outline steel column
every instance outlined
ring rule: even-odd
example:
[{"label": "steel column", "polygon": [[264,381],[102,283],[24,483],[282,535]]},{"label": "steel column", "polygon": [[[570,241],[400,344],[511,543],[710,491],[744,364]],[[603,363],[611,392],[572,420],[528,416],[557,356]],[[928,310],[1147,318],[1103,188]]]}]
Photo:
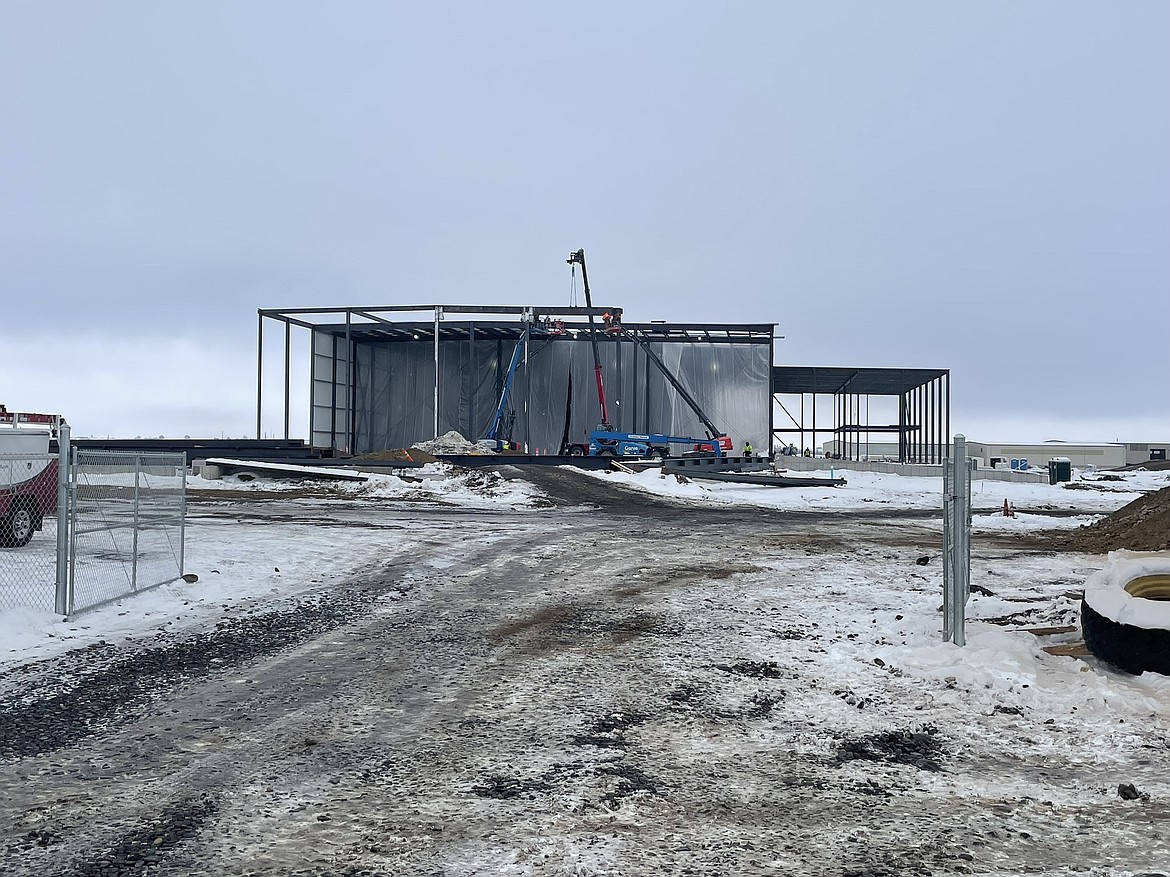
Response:
[{"label": "steel column", "polygon": [[525,392],[525,439],[524,446],[527,453],[532,453],[531,440],[532,435],[531,428],[531,375],[532,371],[529,364],[531,333],[531,322],[526,322],[524,337],[524,360],[526,385]]},{"label": "steel column", "polygon": [[283,431],[284,439],[288,440],[290,436],[290,407],[291,385],[291,323],[286,321],[285,326],[284,371],[284,408]]},{"label": "steel column", "polygon": [[768,416],[769,420],[768,431],[768,456],[770,460],[775,452],[773,446],[775,440],[774,425],[774,402],[772,378],[772,367],[775,361],[775,337],[774,332],[769,338],[768,394]]},{"label": "steel column", "polygon": [[346,391],[345,395],[346,407],[346,442],[345,451],[348,455],[353,453],[354,414],[353,407],[353,347],[351,331],[352,327],[352,311],[347,309],[346,314],[345,335],[347,361],[346,365]]},{"label": "steel column", "polygon": [[811,439],[812,451],[812,455],[815,459],[817,455],[816,438],[817,433],[816,412],[816,406],[817,394],[813,391],[811,402],[811,412],[812,418],[811,431],[812,435]]},{"label": "steel column", "polygon": [[434,331],[433,354],[434,376],[433,396],[434,414],[434,438],[439,438],[440,418],[439,406],[440,402],[440,391],[439,387],[440,379],[439,367],[440,369],[439,340],[441,307],[434,307]]},{"label": "steel column", "polygon": [[907,462],[907,458],[906,449],[908,438],[906,426],[906,420],[907,398],[905,392],[898,395],[898,409],[899,407],[898,422],[899,462],[903,463]]},{"label": "steel column", "polygon": [[336,451],[337,445],[337,388],[338,380],[337,357],[337,335],[330,335],[331,343],[331,394],[330,441],[330,448]]},{"label": "steel column", "polygon": [[945,381],[946,425],[944,435],[949,435],[951,427],[950,418],[950,382],[949,371],[944,375]]},{"label": "steel column", "polygon": [[256,439],[262,439],[262,378],[263,356],[263,313],[258,311],[257,361],[256,426]]},{"label": "steel column", "polygon": [[477,388],[476,383],[479,379],[478,360],[475,339],[475,324],[473,320],[469,325],[469,359],[471,366],[472,384],[469,394],[469,417],[467,437],[474,441],[479,433],[479,429],[476,419],[476,403]]}]

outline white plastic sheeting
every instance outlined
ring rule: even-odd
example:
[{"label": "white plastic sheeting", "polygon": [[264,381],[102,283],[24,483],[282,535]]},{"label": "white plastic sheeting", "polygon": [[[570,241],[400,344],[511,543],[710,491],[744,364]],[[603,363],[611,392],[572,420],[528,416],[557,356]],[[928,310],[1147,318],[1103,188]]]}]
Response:
[{"label": "white plastic sheeting", "polygon": [[[353,453],[399,448],[434,436],[434,346],[430,340],[354,344]],[[559,449],[569,411],[569,441],[582,442],[600,419],[589,339],[582,336],[534,336],[516,373],[509,408],[516,412],[510,439],[527,443],[532,453],[555,454]],[[686,340],[650,343],[674,376],[690,392],[716,426],[731,436],[738,446],[748,439],[757,447],[769,447],[771,346],[767,343]],[[699,419],[640,348],[629,338],[598,337],[611,422],[618,430],[706,437]],[[484,435],[493,417],[515,340],[439,341],[439,433],[455,430],[473,440]],[[345,387],[329,387],[333,368],[314,368],[314,394],[323,404],[313,409],[314,444],[345,447],[348,439],[347,412],[331,401],[345,399]],[[336,372],[344,380],[343,362]]]}]

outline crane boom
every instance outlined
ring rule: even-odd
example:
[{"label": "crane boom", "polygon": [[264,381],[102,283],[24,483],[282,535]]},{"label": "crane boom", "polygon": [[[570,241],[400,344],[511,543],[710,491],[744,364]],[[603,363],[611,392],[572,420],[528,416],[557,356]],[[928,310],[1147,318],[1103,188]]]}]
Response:
[{"label": "crane boom", "polygon": [[642,348],[649,360],[654,363],[678,394],[695,413],[708,433],[708,438],[713,440],[725,435],[711,421],[690,393],[670,371],[645,339],[641,337],[637,331],[627,331],[626,334]]},{"label": "crane boom", "polygon": [[607,431],[612,429],[608,416],[602,368],[596,334],[594,319],[591,311],[592,303],[584,252],[582,248],[570,254],[567,264],[573,265],[580,264],[582,271],[582,279],[586,304],[590,311],[588,315],[590,339],[594,364],[595,377],[601,416],[601,427]]}]

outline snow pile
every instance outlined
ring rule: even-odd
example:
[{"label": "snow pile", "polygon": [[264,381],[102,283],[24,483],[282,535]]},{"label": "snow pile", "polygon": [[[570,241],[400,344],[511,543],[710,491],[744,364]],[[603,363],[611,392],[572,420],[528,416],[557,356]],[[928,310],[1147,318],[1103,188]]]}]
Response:
[{"label": "snow pile", "polygon": [[392,475],[370,474],[367,483],[341,485],[342,492],[352,496],[374,500],[418,500],[480,508],[498,507],[502,505],[516,507],[539,505],[536,500],[544,495],[534,486],[524,481],[505,479],[494,471],[477,469],[463,470],[442,463],[433,463],[411,471],[413,478],[409,479]]},{"label": "snow pile", "polygon": [[240,490],[249,491],[289,491],[306,488],[306,482],[301,481],[287,480],[261,475],[257,476],[249,475],[242,477],[232,473],[218,479],[192,478],[187,479],[187,491],[196,491]]},{"label": "snow pile", "polygon": [[445,454],[474,454],[491,453],[471,442],[458,432],[453,430],[433,440],[414,443],[411,448],[417,448],[434,455]]},{"label": "snow pile", "polygon": [[[618,472],[589,472],[592,476],[675,499],[710,504],[745,504],[774,508],[816,510],[857,510],[885,506],[898,509],[942,509],[942,479],[850,470],[833,467],[832,475],[848,479],[846,486],[778,487],[706,481],[697,478],[681,481],[672,474],[663,475],[659,469],[650,469],[634,475]],[[1014,507],[1040,511],[1112,512],[1142,495],[1136,491],[1108,492],[1093,490],[1069,490],[1049,484],[976,480],[972,484],[973,509],[989,512],[1001,509],[1006,498]],[[798,474],[829,477],[830,469]]]},{"label": "snow pile", "polygon": [[1061,517],[1017,512],[1012,517],[1007,517],[1000,513],[973,516],[972,525],[973,532],[1019,532],[1035,530],[1070,530],[1089,525],[1101,519],[1098,515],[1074,515]]},{"label": "snow pile", "polygon": [[1170,470],[1149,470],[1141,468],[1132,470],[1118,471],[1092,471],[1078,472],[1078,478],[1068,484],[1075,485],[1078,481],[1099,488],[1151,492],[1170,486]]}]

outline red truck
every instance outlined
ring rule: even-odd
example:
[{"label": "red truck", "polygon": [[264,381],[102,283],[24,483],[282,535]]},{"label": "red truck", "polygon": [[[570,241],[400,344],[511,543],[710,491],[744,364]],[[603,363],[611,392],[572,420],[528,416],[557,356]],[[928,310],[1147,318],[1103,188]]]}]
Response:
[{"label": "red truck", "polygon": [[0,405],[0,548],[24,547],[42,527],[44,519],[56,515],[58,488],[58,459],[50,454],[50,443],[62,421],[59,416],[9,412]]}]

